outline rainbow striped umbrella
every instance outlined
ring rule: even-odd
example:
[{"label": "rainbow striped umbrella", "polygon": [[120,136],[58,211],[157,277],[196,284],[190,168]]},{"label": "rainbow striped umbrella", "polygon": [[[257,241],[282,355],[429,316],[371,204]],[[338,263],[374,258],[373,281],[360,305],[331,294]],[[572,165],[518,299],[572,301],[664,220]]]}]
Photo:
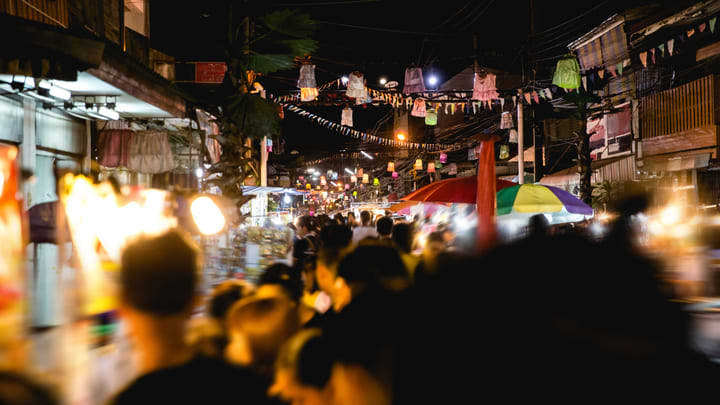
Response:
[{"label": "rainbow striped umbrella", "polygon": [[552,218],[551,223],[580,221],[593,215],[593,209],[570,193],[559,188],[538,184],[523,184],[505,188],[497,192],[497,216],[504,216],[509,215],[519,217],[528,217],[540,213],[547,214]]}]

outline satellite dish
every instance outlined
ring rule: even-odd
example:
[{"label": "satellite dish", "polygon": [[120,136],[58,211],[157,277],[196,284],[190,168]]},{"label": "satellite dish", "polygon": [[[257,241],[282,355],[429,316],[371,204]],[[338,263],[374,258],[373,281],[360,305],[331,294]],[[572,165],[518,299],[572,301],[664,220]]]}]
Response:
[{"label": "satellite dish", "polygon": [[400,84],[396,81],[390,81],[385,84],[386,89],[387,88],[395,88]]}]

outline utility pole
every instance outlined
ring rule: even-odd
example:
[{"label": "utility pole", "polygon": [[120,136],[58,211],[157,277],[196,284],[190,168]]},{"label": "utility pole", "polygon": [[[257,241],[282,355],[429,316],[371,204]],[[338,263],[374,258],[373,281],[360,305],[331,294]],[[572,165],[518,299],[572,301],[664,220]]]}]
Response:
[{"label": "utility pole", "polygon": [[[535,109],[531,109],[531,123],[532,143],[534,151],[532,158],[533,158],[533,182],[537,182],[539,180],[538,171],[538,163],[536,158],[537,154]],[[532,46],[535,29],[535,19],[534,0],[529,0],[529,7],[530,19],[529,30],[530,28],[529,37],[529,43],[530,45],[528,49],[532,50]],[[530,51],[530,65],[533,88],[536,87],[536,73],[537,69],[536,58]]]}]

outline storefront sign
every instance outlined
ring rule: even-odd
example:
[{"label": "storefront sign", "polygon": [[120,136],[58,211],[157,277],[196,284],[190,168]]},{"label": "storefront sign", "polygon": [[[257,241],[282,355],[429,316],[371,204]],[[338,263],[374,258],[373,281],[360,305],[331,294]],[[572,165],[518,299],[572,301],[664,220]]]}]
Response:
[{"label": "storefront sign", "polygon": [[227,65],[223,62],[197,62],[195,72],[195,81],[199,83],[222,83],[225,73],[227,69]]}]

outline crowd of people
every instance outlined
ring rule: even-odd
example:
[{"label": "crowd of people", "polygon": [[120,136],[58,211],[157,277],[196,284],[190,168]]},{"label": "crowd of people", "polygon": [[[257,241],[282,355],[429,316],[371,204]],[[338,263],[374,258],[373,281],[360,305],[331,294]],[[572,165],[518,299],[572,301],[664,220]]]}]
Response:
[{"label": "crowd of people", "polygon": [[[445,251],[447,239],[440,230],[429,235],[422,255],[413,255],[414,225],[362,212],[356,225],[354,217],[305,216],[298,219],[292,266],[277,264],[268,267],[256,286],[235,280],[222,283],[206,301],[206,316],[188,328],[193,309],[201,303],[197,295],[198,253],[187,238],[176,231],[132,244],[123,253],[120,280],[122,318],[127,324],[140,358],[140,376],[112,398],[112,404],[163,403],[222,403],[320,405],[368,405],[478,402],[483,398],[503,401],[550,399],[566,402],[591,398],[624,398],[674,394],[696,395],[709,392],[720,372],[716,364],[690,347],[691,330],[686,313],[668,296],[653,264],[635,249],[629,215],[620,216],[606,238],[597,242],[579,234],[550,232],[542,217],[534,218],[525,239],[491,248],[478,256]],[[0,391],[8,383],[0,377]]]}]

